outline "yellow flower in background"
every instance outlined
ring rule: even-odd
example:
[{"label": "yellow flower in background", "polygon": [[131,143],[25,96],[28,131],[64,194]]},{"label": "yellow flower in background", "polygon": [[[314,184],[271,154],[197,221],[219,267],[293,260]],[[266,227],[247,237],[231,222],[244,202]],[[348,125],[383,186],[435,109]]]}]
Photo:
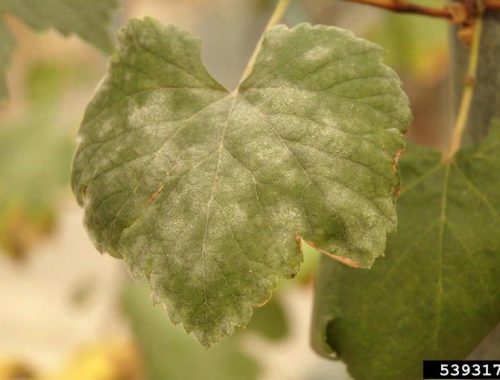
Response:
[{"label": "yellow flower in background", "polygon": [[74,353],[64,365],[62,370],[52,375],[41,376],[33,368],[19,360],[0,358],[0,380],[144,380],[139,355],[136,349],[131,343],[123,341],[107,341],[83,348]]},{"label": "yellow flower in background", "polygon": [[75,353],[69,360],[60,373],[52,377],[45,378],[42,380],[141,380],[140,359],[135,347],[130,342],[116,341],[107,341],[84,348]]}]

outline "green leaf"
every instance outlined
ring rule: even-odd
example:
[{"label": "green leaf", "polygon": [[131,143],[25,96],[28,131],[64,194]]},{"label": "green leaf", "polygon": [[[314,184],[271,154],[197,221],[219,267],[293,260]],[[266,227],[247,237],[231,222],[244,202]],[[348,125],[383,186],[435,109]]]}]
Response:
[{"label": "green leaf", "polygon": [[486,139],[480,145],[460,151],[452,164],[443,164],[439,153],[425,148],[413,147],[400,163],[404,184],[398,204],[398,232],[388,240],[387,258],[377,261],[371,271],[356,271],[323,259],[316,293],[314,337],[316,349],[324,354],[333,351],[348,364],[351,373],[355,379],[379,380],[421,379],[422,359],[464,359],[500,320],[500,198],[500,123],[497,122]]},{"label": "green leaf", "polygon": [[113,10],[118,6],[118,0],[42,0],[0,0],[0,9],[4,9],[22,20],[35,30],[45,30],[49,28],[54,28],[64,35],[76,34],[87,41],[104,51],[109,52],[113,50],[113,46],[108,28],[111,20]]},{"label": "green leaf", "polygon": [[[60,202],[63,189],[69,184],[69,172],[74,144],[71,134],[60,117],[61,109],[61,97],[70,86],[75,84],[76,79],[80,80],[83,70],[71,69],[60,64],[38,63],[31,68],[26,76],[23,91],[26,95],[27,112],[11,118],[4,117],[1,121],[0,134],[0,250],[16,258],[21,258],[36,243],[51,231],[56,219],[56,208]],[[76,78],[71,77],[72,72]]]},{"label": "green leaf", "polygon": [[144,362],[144,367],[148,380],[204,380],[208,379],[227,380],[250,380],[257,379],[259,370],[257,363],[242,350],[241,339],[232,339],[222,343],[210,350],[205,350],[190,337],[181,330],[171,325],[164,315],[164,310],[158,306],[153,306],[146,287],[137,283],[126,287],[123,299],[125,311],[129,319]]},{"label": "green leaf", "polygon": [[255,310],[253,314],[252,319],[246,327],[247,331],[253,331],[271,341],[278,341],[285,338],[289,333],[290,327],[284,307],[280,299],[280,297],[275,295],[271,300],[262,307]]},{"label": "green leaf", "polygon": [[10,33],[2,18],[0,18],[0,101],[6,98],[8,92],[6,84],[5,75],[7,69],[10,63],[10,54],[13,48],[15,43],[13,38]]},{"label": "green leaf", "polygon": [[30,117],[14,122],[4,123],[0,129],[0,249],[16,257],[20,257],[41,237],[48,233],[52,229],[55,216],[55,208],[60,200],[61,190],[69,181],[68,175],[71,158],[74,147],[70,134],[66,131],[56,128],[44,120],[44,116],[36,112]]},{"label": "green leaf", "polygon": [[132,20],[119,34],[120,47],[112,62],[109,73],[87,109],[80,131],[80,144],[74,160],[72,186],[80,204],[85,207],[85,223],[98,248],[126,261],[134,275],[148,279],[157,298],[164,303],[173,322],[181,323],[205,345],[209,346],[249,321],[253,307],[266,303],[279,278],[295,276],[301,263],[300,237],[353,266],[367,267],[385,250],[386,232],[394,230],[396,219],[393,195],[399,179],[394,160],[404,145],[401,134],[411,119],[407,101],[394,72],[380,62],[381,48],[337,28],[303,24],[293,29],[277,26],[266,33],[253,71],[236,92],[229,93],[208,74],[200,60],[200,41],[172,26],[163,26],[152,19]]},{"label": "green leaf", "polygon": [[[405,14],[407,15],[387,12],[382,14],[380,22],[374,23],[373,30],[370,34],[370,38],[384,47],[389,52],[385,61],[392,67],[413,75],[418,75],[417,80],[430,80],[438,75],[436,67],[439,63],[444,61],[447,54],[448,46],[448,31],[446,23],[441,23],[442,20],[422,17],[418,15]],[[430,4],[426,6],[435,6],[435,4]]]}]

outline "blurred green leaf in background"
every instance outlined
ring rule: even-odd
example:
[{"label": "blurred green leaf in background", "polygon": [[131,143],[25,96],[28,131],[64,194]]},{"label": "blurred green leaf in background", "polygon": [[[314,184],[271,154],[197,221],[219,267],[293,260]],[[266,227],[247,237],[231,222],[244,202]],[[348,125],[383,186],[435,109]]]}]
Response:
[{"label": "blurred green leaf in background", "polygon": [[61,117],[61,100],[65,95],[67,88],[86,77],[80,69],[71,65],[66,66],[51,62],[35,64],[29,71],[25,82],[26,104],[27,110],[19,116],[5,117],[1,120],[0,135],[0,249],[17,258],[22,257],[30,247],[54,227],[57,206],[61,203],[61,196],[69,181],[69,170],[74,147],[74,140],[70,127],[73,123],[65,117]]},{"label": "blurred green leaf in background", "polygon": [[6,97],[7,93],[5,82],[5,72],[9,64],[9,56],[14,45],[14,40],[5,24],[3,17],[5,13],[15,16],[36,31],[42,31],[53,28],[63,35],[68,36],[74,34],[105,52],[111,52],[113,48],[113,41],[110,26],[114,12],[118,6],[118,0],[26,0],[0,0],[0,100]]},{"label": "blurred green leaf in background", "polygon": [[123,300],[125,311],[130,320],[131,326],[143,357],[145,371],[148,380],[205,380],[209,379],[226,380],[250,380],[257,379],[259,368],[256,362],[242,350],[241,343],[242,334],[237,334],[230,339],[224,341],[208,350],[204,349],[193,337],[186,334],[182,328],[173,326],[162,307],[152,305],[149,289],[145,284],[136,282],[125,288]]},{"label": "blurred green leaf in background", "polygon": [[429,19],[421,16],[403,15],[387,12],[381,14],[381,21],[375,24],[370,33],[370,39],[382,45],[388,53],[385,61],[388,65],[406,73],[406,75],[412,75],[421,80],[430,80],[442,71],[441,67],[446,60],[448,51],[447,44],[447,24],[441,20]]},{"label": "blurred green leaf in background", "polygon": [[[4,74],[8,67],[10,62],[10,55],[12,50],[14,46],[14,40],[7,27],[4,21],[0,17],[0,101],[7,93],[7,87]],[[1,13],[1,7],[0,10]]]}]

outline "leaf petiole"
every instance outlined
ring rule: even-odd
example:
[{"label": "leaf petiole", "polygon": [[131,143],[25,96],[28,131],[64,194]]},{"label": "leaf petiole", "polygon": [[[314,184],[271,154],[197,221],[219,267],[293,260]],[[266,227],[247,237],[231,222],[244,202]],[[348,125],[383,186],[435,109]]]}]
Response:
[{"label": "leaf petiole", "polygon": [[283,17],[289,5],[291,0],[279,0],[279,1],[274,10],[259,40],[244,70],[238,86],[233,92],[233,94],[237,94],[240,86],[243,81],[247,78],[253,69],[256,61],[257,56],[260,50],[262,44],[264,33],[279,23]]},{"label": "leaf petiole", "polygon": [[460,149],[470,110],[474,93],[475,81],[479,58],[480,45],[482,29],[482,20],[479,16],[474,25],[473,39],[470,50],[469,61],[465,81],[465,85],[461,101],[459,110],[453,131],[452,139],[448,148],[443,155],[443,162],[447,163],[451,161],[458,150]]}]

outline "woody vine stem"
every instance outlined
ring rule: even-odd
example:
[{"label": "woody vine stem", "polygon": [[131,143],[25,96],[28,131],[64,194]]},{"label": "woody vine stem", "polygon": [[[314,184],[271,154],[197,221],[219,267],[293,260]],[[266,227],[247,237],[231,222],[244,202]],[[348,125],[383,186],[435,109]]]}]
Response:
[{"label": "woody vine stem", "polygon": [[[426,16],[449,19],[450,20],[455,21],[459,15],[458,9],[465,6],[460,2],[452,3],[451,5],[441,8],[428,7],[410,3],[402,0],[350,0],[348,1],[372,6],[400,13],[407,13],[418,14]],[[500,10],[500,0],[481,0],[481,6],[483,10]]]},{"label": "woody vine stem", "polygon": [[482,30],[482,20],[479,16],[474,25],[474,34],[472,44],[470,50],[469,60],[463,93],[455,125],[453,131],[451,142],[443,157],[443,162],[449,162],[460,148],[467,122],[472,102],[475,84],[475,80],[479,58],[480,43]]}]

